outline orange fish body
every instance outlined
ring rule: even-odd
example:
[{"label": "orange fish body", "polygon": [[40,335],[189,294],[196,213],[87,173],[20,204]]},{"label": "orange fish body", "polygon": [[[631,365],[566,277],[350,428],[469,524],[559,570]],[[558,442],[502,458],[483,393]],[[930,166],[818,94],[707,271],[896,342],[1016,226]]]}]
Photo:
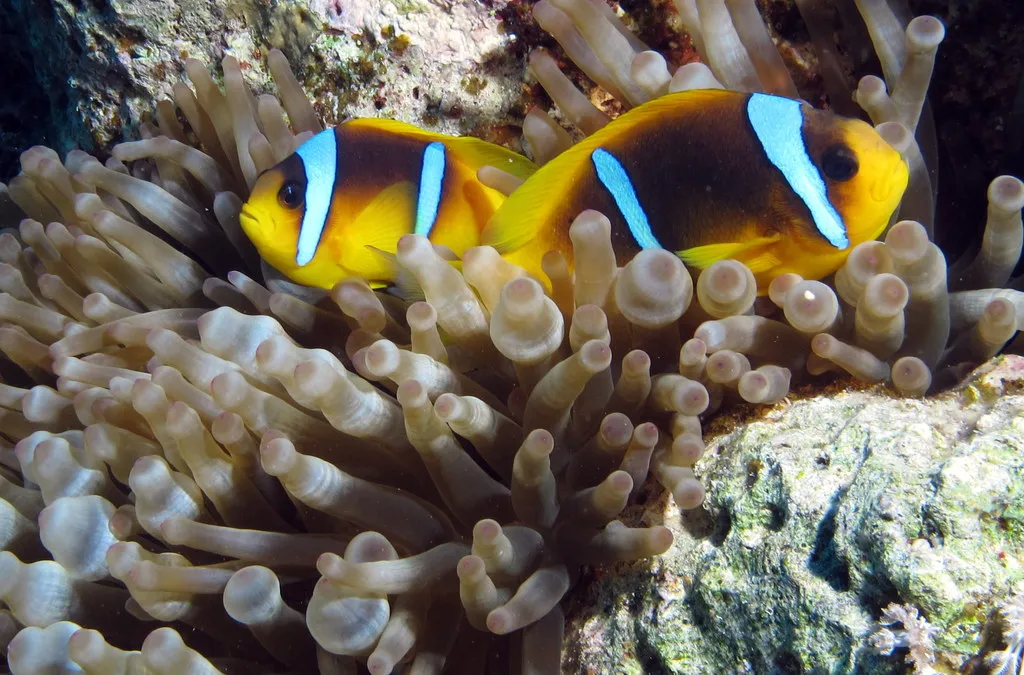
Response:
[{"label": "orange fish body", "polygon": [[296,282],[327,289],[346,277],[360,276],[379,286],[395,281],[394,255],[399,237],[407,233],[420,233],[459,256],[467,249],[479,244],[482,229],[506,197],[476,180],[479,167],[492,165],[520,178],[526,178],[537,168],[521,155],[477,139],[429,133],[403,123],[388,120],[356,119],[320,133],[299,147],[294,154],[260,176],[240,216],[243,229],[267,262]]},{"label": "orange fish body", "polygon": [[612,221],[612,243],[621,266],[642,248],[660,247],[676,252],[688,265],[700,269],[720,259],[740,259],[754,272],[763,293],[774,277],[791,271],[813,280],[835,272],[854,245],[880,236],[901,198],[909,177],[906,163],[868,124],[820,111],[788,98],[703,89],[664,96],[633,109],[544,165],[500,207],[483,234],[483,243],[495,246],[506,258],[544,281],[539,262],[546,250],[560,250],[571,262],[572,250],[568,232],[572,220],[585,209],[598,210]]}]

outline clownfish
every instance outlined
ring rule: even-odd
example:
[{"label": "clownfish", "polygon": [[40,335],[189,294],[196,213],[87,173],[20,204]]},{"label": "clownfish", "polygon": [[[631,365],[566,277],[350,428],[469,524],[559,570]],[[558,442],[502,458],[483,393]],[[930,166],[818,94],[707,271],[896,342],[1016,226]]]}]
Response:
[{"label": "clownfish", "polygon": [[547,280],[540,268],[541,257],[549,250],[561,251],[571,263],[570,223],[582,210],[595,209],[611,220],[612,241],[620,266],[641,249],[663,248],[677,253],[688,266],[701,269],[723,258],[741,261],[753,271],[762,295],[774,277],[790,272],[815,280],[837,271],[854,245],[877,238],[884,231],[907,186],[909,170],[901,156],[867,123],[817,110],[800,101],[770,95],[711,90],[695,90],[662,96],[625,113],[594,134],[548,162],[511,194],[486,226],[481,240],[540,280]]},{"label": "clownfish", "polygon": [[362,277],[378,288],[396,281],[394,254],[401,235],[419,233],[458,256],[471,247],[479,245],[483,228],[506,196],[476,180],[478,168],[491,165],[524,180],[538,168],[526,158],[504,148],[474,138],[437,135],[397,121],[378,119],[353,119],[318,133],[297,148],[295,152],[259,176],[240,214],[241,227],[265,261],[297,283],[328,289],[343,278]]}]

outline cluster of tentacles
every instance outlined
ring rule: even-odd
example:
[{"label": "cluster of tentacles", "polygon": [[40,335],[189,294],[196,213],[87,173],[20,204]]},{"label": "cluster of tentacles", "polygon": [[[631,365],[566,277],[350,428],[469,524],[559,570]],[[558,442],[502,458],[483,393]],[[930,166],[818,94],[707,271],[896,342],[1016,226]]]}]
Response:
[{"label": "cluster of tentacles", "polygon": [[[267,59],[281,96],[252,96],[233,57],[224,60],[224,91],[194,60],[185,65],[189,77],[140,129],[143,140],[117,145],[105,164],[83,153],[32,148],[22,155],[22,171],[0,194],[0,321],[0,523],[0,628],[13,673],[407,672],[411,673],[560,672],[562,599],[582,566],[644,559],[668,550],[673,534],[662,525],[618,520],[650,476],[684,509],[699,508],[705,493],[693,470],[702,455],[701,418],[732,402],[771,404],[788,395],[791,385],[835,369],[918,396],[1003,348],[1024,320],[1022,293],[1004,288],[1021,253],[1024,184],[1008,176],[993,180],[981,251],[951,274],[929,231],[931,186],[914,134],[942,25],[925,16],[896,31],[904,51],[879,48],[893,92],[877,78],[862,80],[856,98],[915,170],[902,217],[880,241],[859,245],[832,280],[781,277],[760,300],[750,270],[735,261],[718,262],[695,276],[670,252],[649,249],[618,269],[606,217],[582,212],[571,226],[575,268],[554,252],[543,261],[551,293],[485,246],[468,251],[458,272],[421,236],[401,239],[396,259],[422,289],[426,300],[407,303],[355,279],[322,294],[288,283],[260,262],[238,226],[239,207],[259,172],[287,156],[321,125],[280,52]],[[610,10],[587,0],[541,0],[535,15],[594,80],[629,106],[670,90],[716,86],[795,93],[752,3],[678,0],[684,22],[706,60],[674,71],[632,37]],[[565,116],[589,133],[608,121],[541,53],[530,64]],[[571,139],[548,115],[535,110],[525,120],[525,137],[538,162],[563,150]],[[516,186],[495,170],[486,178],[509,191]],[[871,33],[891,40],[892,24]]]}]

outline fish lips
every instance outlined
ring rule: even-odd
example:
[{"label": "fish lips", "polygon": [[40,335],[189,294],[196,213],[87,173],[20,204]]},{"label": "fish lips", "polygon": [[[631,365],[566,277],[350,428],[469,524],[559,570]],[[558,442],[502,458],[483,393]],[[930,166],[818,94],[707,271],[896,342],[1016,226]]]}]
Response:
[{"label": "fish lips", "polygon": [[239,221],[243,229],[252,240],[255,234],[260,230],[260,220],[253,212],[248,204],[243,204],[239,216]]},{"label": "fish lips", "polygon": [[244,204],[239,214],[239,222],[246,236],[261,250],[266,249],[283,251],[288,247],[285,243],[281,227],[272,216],[265,214],[261,216],[256,210],[248,204]]},{"label": "fish lips", "polygon": [[897,156],[889,171],[871,186],[870,193],[873,200],[880,203],[888,202],[895,196],[905,190],[909,179],[909,168],[906,162],[901,156]]}]

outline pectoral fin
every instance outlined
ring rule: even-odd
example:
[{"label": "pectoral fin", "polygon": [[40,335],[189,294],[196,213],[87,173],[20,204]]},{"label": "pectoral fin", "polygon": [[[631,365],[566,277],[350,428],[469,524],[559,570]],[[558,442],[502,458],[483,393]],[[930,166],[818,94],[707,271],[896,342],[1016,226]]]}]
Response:
[{"label": "pectoral fin", "polygon": [[394,265],[378,253],[392,254],[396,251],[398,239],[412,231],[416,205],[416,187],[413,182],[404,181],[392,185],[382,191],[359,213],[354,222],[344,226],[345,235],[335,240],[338,248],[335,252],[340,265],[354,274],[371,281],[393,279]]}]

